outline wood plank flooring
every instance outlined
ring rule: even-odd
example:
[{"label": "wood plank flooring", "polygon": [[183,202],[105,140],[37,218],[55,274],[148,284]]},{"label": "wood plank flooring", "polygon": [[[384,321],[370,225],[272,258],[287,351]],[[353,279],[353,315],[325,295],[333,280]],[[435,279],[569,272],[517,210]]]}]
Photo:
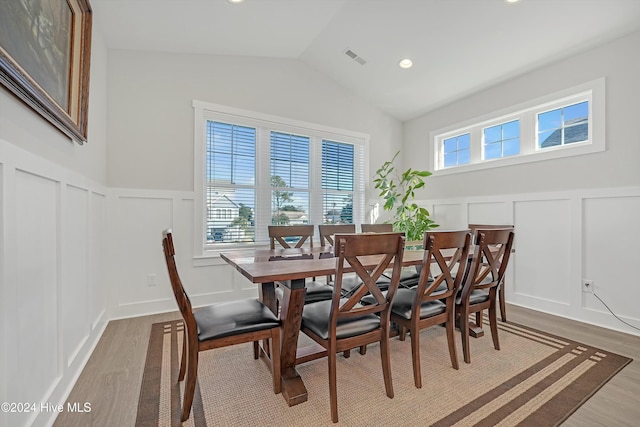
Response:
[{"label": "wood plank flooring", "polygon": [[[137,405],[150,330],[153,323],[179,318],[179,313],[175,312],[114,321],[110,322],[96,348],[68,398],[68,402],[91,403],[92,412],[79,414],[63,412],[59,415],[54,425],[58,427],[115,426],[134,426],[136,417]],[[617,332],[515,306],[507,306],[508,320],[621,354],[635,359],[573,414],[563,425],[572,427],[599,426],[637,426],[640,419],[640,337]]]}]

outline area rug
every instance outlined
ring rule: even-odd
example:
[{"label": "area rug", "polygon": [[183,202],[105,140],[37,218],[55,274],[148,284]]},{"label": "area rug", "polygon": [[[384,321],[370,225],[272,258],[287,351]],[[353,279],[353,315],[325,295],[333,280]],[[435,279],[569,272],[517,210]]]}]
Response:
[{"label": "area rug", "polygon": [[[459,370],[453,369],[450,363],[444,328],[434,327],[421,332],[421,360],[423,388],[415,388],[413,381],[410,342],[391,338],[391,366],[395,397],[389,400],[385,393],[378,345],[371,345],[364,356],[353,350],[350,358],[338,357],[337,378],[339,425],[354,426],[391,425],[414,426],[468,426],[472,425],[501,426],[553,426],[561,423],[631,360],[616,354],[516,324],[499,322],[500,351],[494,350],[488,329],[485,337],[471,340],[471,364],[464,363],[458,340]],[[327,361],[322,359],[299,365],[297,369],[308,389],[308,401],[289,408],[282,397],[273,393],[270,372],[263,360],[254,360],[251,344],[205,351],[200,354],[198,381],[191,415],[183,426],[316,426],[333,425],[330,417]],[[155,323],[152,327],[138,408],[136,426],[180,426],[182,386],[177,380],[182,338],[182,321]]]}]

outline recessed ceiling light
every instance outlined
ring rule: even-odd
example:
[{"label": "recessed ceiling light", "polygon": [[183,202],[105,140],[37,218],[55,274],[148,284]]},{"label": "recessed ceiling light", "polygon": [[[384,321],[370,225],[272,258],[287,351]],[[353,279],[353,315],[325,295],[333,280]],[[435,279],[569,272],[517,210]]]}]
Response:
[{"label": "recessed ceiling light", "polygon": [[233,4],[238,4],[244,2],[244,0],[229,0],[227,1]]},{"label": "recessed ceiling light", "polygon": [[413,63],[411,59],[405,58],[407,59],[403,59],[399,62],[399,66],[402,68],[406,69],[412,67]]},{"label": "recessed ceiling light", "polygon": [[516,3],[520,0],[504,0],[508,3]]}]

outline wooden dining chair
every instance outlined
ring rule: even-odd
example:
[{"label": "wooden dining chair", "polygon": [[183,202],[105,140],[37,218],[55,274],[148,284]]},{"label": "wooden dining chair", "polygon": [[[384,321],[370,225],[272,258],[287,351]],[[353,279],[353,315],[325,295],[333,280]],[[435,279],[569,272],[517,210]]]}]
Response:
[{"label": "wooden dining chair", "polygon": [[351,234],[356,233],[356,228],[355,224],[319,224],[318,228],[320,239],[321,246],[334,246],[334,241],[333,236],[336,234]]},{"label": "wooden dining chair", "polygon": [[[360,234],[336,235],[334,248],[336,259],[334,290],[333,299],[305,305],[302,314],[302,331],[327,350],[328,362],[330,404],[332,421],[338,422],[336,364],[336,353],[356,347],[379,341],[386,395],[390,398],[394,397],[390,363],[389,334],[390,307],[398,287],[405,239],[402,233],[383,233],[381,234]],[[343,298],[341,291],[345,268],[352,268],[360,278],[360,286],[350,297]],[[393,269],[391,282],[388,290],[385,294],[376,286],[376,282],[382,274],[391,264]],[[375,268],[365,268],[358,257],[380,255]],[[373,296],[374,303],[365,306],[360,303],[360,299],[368,293]]]},{"label": "wooden dining chair", "polygon": [[[268,226],[268,231],[271,249],[276,249],[276,244],[285,249],[297,248],[301,248],[306,244],[308,247],[313,248],[314,225],[277,226]],[[306,290],[305,299],[305,303],[332,299],[333,287],[325,283],[321,283],[314,278],[311,280],[307,280],[305,286]],[[283,292],[279,285],[276,289],[276,298],[279,306],[281,305],[283,297]],[[289,257],[287,262],[294,262],[295,258]]]},{"label": "wooden dining chair", "polygon": [[[505,323],[507,321],[506,312],[505,287],[504,278],[502,284],[500,284],[498,292],[498,299],[500,308],[501,320]],[[474,236],[477,229],[514,229],[513,225],[487,224],[468,224],[468,226]]]},{"label": "wooden dining chair", "polygon": [[471,264],[464,284],[456,299],[456,316],[460,326],[463,347],[464,359],[466,363],[470,363],[470,344],[469,315],[476,312],[476,326],[482,329],[482,317],[483,310],[488,310],[490,328],[495,350],[500,350],[497,326],[497,301],[499,287],[503,280],[510,256],[515,232],[511,229],[477,229],[474,236],[475,246]]},{"label": "wooden dining chair", "polygon": [[[418,284],[419,272],[416,267],[406,267],[402,269],[400,283],[400,287],[412,288]],[[377,224],[361,224],[361,229],[362,233],[384,233],[393,231],[393,225],[386,223],[381,223]],[[388,279],[387,275],[383,275],[378,285],[383,289],[385,289],[389,279]]]},{"label": "wooden dining chair", "polygon": [[380,223],[378,224],[361,224],[361,232],[364,233],[376,233],[393,232],[393,226],[392,224],[384,223]]},{"label": "wooden dining chair", "polygon": [[[422,388],[420,354],[420,330],[437,325],[445,325],[450,359],[454,370],[459,368],[454,335],[455,327],[455,303],[456,295],[463,282],[469,257],[471,235],[467,229],[462,231],[436,231],[426,232],[423,241],[424,253],[420,277],[417,287],[411,289],[399,288],[391,309],[391,321],[399,327],[400,339],[404,342],[407,330],[410,331],[414,382],[416,388]],[[363,302],[368,303],[371,297],[366,297]]]},{"label": "wooden dining chair", "polygon": [[271,340],[270,367],[272,372],[274,393],[281,393],[280,354],[280,321],[272,311],[257,299],[250,299],[219,303],[193,310],[190,300],[183,286],[176,266],[172,232],[169,228],[163,232],[163,247],[170,280],[175,298],[184,322],[182,351],[178,381],[186,380],[184,388],[183,405],[181,420],[186,421],[190,415],[197,379],[199,352],[253,341],[254,359],[259,357],[259,340]]}]

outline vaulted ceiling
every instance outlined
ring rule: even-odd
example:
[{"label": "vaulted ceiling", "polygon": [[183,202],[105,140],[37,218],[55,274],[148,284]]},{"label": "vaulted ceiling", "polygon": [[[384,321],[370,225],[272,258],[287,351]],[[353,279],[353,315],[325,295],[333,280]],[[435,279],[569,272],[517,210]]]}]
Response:
[{"label": "vaulted ceiling", "polygon": [[[348,90],[400,120],[408,120],[454,100],[551,62],[640,29],[640,0],[523,0],[513,3],[502,0],[247,0],[237,5],[224,0],[91,0],[95,26],[104,37],[108,48],[152,51],[297,59],[329,77]],[[402,58],[411,58],[414,66],[403,70],[397,65]],[[357,55],[357,60],[346,54],[347,49]]]}]

